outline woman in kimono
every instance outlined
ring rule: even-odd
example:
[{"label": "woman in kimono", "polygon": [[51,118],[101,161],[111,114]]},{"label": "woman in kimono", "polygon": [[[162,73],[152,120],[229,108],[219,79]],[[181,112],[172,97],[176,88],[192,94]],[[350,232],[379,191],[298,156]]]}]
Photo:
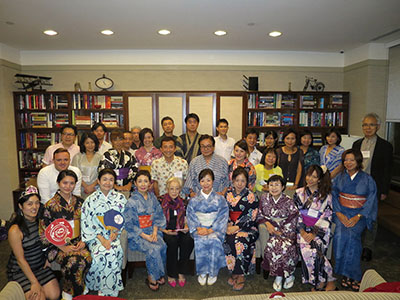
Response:
[{"label": "woman in kimono", "polygon": [[270,235],[270,237],[265,248],[262,267],[273,276],[276,276],[273,286],[274,290],[279,291],[282,289],[283,276],[285,280],[283,286],[286,290],[292,287],[295,279],[294,274],[295,269],[298,259],[298,255],[296,245],[296,231],[298,215],[298,211],[292,199],[282,193],[285,188],[285,181],[280,175],[274,175],[268,180],[269,192],[262,195],[259,207],[258,222],[265,225]]},{"label": "woman in kimono", "polygon": [[328,170],[330,171],[332,180],[336,176],[342,169],[341,161],[342,157],[342,153],[346,150],[340,145],[342,139],[339,130],[335,128],[331,128],[325,135],[325,140],[326,144],[320,148],[320,162],[321,166],[325,165]]},{"label": "woman in kimono", "polygon": [[154,193],[149,191],[151,180],[150,173],[146,170],[140,170],[136,175],[134,181],[137,189],[130,197],[125,207],[124,216],[126,221],[125,226],[128,237],[128,245],[130,250],[143,252],[146,257],[146,264],[148,275],[146,279],[146,283],[151,290],[155,291],[159,290],[159,286],[165,284],[165,274],[166,252],[167,247],[163,239],[161,231],[166,225],[166,220],[161,207]]},{"label": "woman in kimono", "polygon": [[[63,278],[63,285],[62,298],[66,300],[70,300],[74,297],[82,294],[85,289],[85,276],[90,267],[92,259],[90,253],[85,244],[81,239],[80,230],[81,208],[84,200],[72,194],[77,181],[77,176],[72,170],[64,170],[59,173],[57,180],[59,189],[55,195],[45,204],[43,216],[40,220],[39,227],[39,234],[44,245],[47,246],[47,257],[50,263],[54,261],[60,264]],[[50,243],[47,239],[45,233],[46,228],[55,220],[61,218],[67,220],[73,227],[74,234],[69,243],[61,246],[56,246]]]},{"label": "woman in kimono", "polygon": [[198,178],[202,190],[193,198],[190,201],[187,208],[187,220],[190,232],[194,239],[195,248],[196,270],[198,275],[198,281],[202,286],[206,284],[212,285],[216,282],[219,270],[226,266],[223,244],[225,237],[227,226],[229,210],[227,203],[224,197],[214,192],[213,190],[214,172],[210,169],[203,169],[200,173]]},{"label": "woman in kimono", "polygon": [[239,167],[243,167],[247,171],[248,175],[248,189],[253,190],[255,184],[256,178],[256,172],[253,164],[249,161],[247,157],[249,152],[247,144],[245,140],[241,140],[236,142],[234,146],[233,155],[234,153],[234,158],[229,161],[228,166],[228,174],[230,182],[230,187],[232,184],[232,175],[235,169]]},{"label": "woman in kimono", "polygon": [[372,223],[376,220],[377,212],[377,191],[375,182],[373,178],[362,170],[363,157],[359,150],[350,149],[343,152],[342,161],[345,170],[336,177],[333,182],[333,203],[334,221],[336,225],[333,242],[333,246],[335,258],[335,273],[343,276],[341,285],[346,288],[348,287],[355,291],[359,290],[360,282],[362,274],[360,262],[362,251],[361,235],[365,229],[372,230]]},{"label": "woman in kimono", "polygon": [[229,220],[227,229],[227,233],[224,246],[228,270],[232,272],[231,276],[228,280],[228,284],[232,286],[233,290],[239,291],[244,288],[245,280],[245,276],[254,273],[255,261],[255,243],[258,237],[257,222],[256,222],[258,210],[258,201],[254,194],[247,188],[248,174],[244,168],[239,167],[232,173],[233,187],[229,188],[225,196],[229,207]]},{"label": "woman in kimono", "polygon": [[297,241],[300,247],[300,251],[302,266],[302,282],[313,285],[313,291],[322,290],[330,291],[335,290],[335,286],[332,266],[326,256],[331,237],[332,202],[331,189],[331,178],[328,170],[324,169],[317,165],[312,165],[306,170],[304,187],[296,190],[294,197],[294,201],[300,212],[297,230],[298,230]]},{"label": "woman in kimono", "polygon": [[94,192],[97,185],[97,179],[98,173],[97,171],[102,155],[98,152],[99,148],[99,142],[96,136],[92,133],[83,133],[79,142],[80,152],[75,155],[72,160],[71,165],[79,168],[82,174],[82,179],[81,194],[83,199],[86,199],[87,196]]},{"label": "woman in kimono", "polygon": [[102,169],[109,168],[114,170],[117,176],[117,180],[114,184],[114,188],[115,190],[124,194],[126,198],[129,198],[130,192],[131,191],[133,178],[134,178],[137,171],[137,164],[135,159],[129,151],[123,150],[124,135],[122,131],[118,130],[112,132],[110,136],[113,148],[110,149],[104,153],[102,158],[99,164],[98,171],[100,172]]},{"label": "woman in kimono", "polygon": [[153,136],[153,131],[149,128],[144,128],[140,131],[139,136],[140,140],[143,145],[135,152],[135,156],[138,163],[139,167],[147,166],[147,168],[150,168],[152,161],[154,160],[162,157],[162,152],[153,145],[154,135]]},{"label": "woman in kimono", "polygon": [[82,239],[88,246],[92,256],[92,263],[86,277],[86,287],[90,290],[98,291],[98,295],[103,296],[118,296],[119,291],[123,290],[121,271],[123,259],[123,252],[120,241],[121,228],[117,228],[123,225],[123,218],[113,218],[119,222],[112,229],[106,228],[104,220],[105,214],[111,210],[116,216],[123,214],[127,199],[120,193],[116,192],[113,188],[116,177],[115,172],[111,169],[104,169],[99,172],[98,179],[99,189],[90,195],[85,201],[82,207],[81,224]]}]

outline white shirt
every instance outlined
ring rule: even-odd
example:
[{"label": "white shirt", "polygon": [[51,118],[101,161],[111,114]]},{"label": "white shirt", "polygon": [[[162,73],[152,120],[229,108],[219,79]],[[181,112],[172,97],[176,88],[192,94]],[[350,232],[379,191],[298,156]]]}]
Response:
[{"label": "white shirt", "polygon": [[260,163],[262,157],[262,153],[254,147],[253,153],[252,151],[247,159],[255,166]]},{"label": "white shirt", "polygon": [[100,153],[102,155],[108,150],[112,148],[112,145],[109,143],[105,141],[103,141],[103,142],[99,148],[98,153]]},{"label": "white shirt", "polygon": [[[41,197],[41,202],[44,204],[53,197],[59,188],[57,182],[57,178],[60,171],[55,168],[54,163],[41,169],[38,175],[37,180],[37,184],[39,189],[39,193]],[[69,166],[68,169],[74,171],[78,178],[75,188],[73,192],[74,195],[81,196],[81,188],[82,176],[81,172],[78,168],[73,166]]]},{"label": "white shirt", "polygon": [[[45,154],[42,160],[43,163],[47,165],[49,165],[53,164],[53,155],[56,150],[60,148],[65,148],[63,144],[61,143],[56,143],[58,144],[51,145],[46,149]],[[80,152],[80,147],[75,144],[73,144],[68,148],[67,149],[70,155],[70,163],[76,154]]]},{"label": "white shirt", "polygon": [[218,136],[214,138],[215,140],[215,148],[214,153],[215,153],[223,157],[229,162],[231,158],[232,153],[234,148],[235,140],[229,136],[225,141],[222,137]]}]

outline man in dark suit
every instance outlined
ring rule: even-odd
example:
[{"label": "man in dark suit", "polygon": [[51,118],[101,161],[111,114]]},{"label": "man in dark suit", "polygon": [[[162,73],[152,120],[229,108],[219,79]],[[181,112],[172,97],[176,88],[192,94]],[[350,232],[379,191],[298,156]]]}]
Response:
[{"label": "man in dark suit", "polygon": [[[393,158],[393,147],[389,142],[381,138],[376,134],[380,127],[380,119],[378,115],[374,113],[369,113],[363,118],[362,127],[364,138],[357,140],[352,146],[353,149],[357,149],[361,151],[363,155],[363,170],[372,176],[376,183],[377,187],[377,201],[385,200],[389,191],[391,179],[391,169]],[[366,230],[364,240],[364,247],[362,255],[362,260],[368,261],[372,259],[372,252],[377,230],[377,222],[375,222],[372,231]]]}]

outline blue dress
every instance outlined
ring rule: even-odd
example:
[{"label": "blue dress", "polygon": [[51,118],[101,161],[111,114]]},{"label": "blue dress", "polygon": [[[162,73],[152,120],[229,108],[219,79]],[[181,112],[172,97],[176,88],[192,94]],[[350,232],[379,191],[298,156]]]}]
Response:
[{"label": "blue dress", "polygon": [[[201,192],[195,197],[190,200],[187,209],[187,221],[190,232],[194,239],[195,248],[196,268],[197,274],[200,275],[208,274],[211,276],[217,276],[220,268],[222,268],[226,266],[225,254],[223,245],[226,233],[229,211],[228,205],[224,197],[212,191],[207,198]],[[197,234],[197,228],[199,227],[212,228],[214,232],[205,236],[201,236]]]},{"label": "blue dress", "polygon": [[[148,191],[147,200],[136,190],[129,199],[125,207],[124,215],[125,221],[126,219],[125,227],[128,237],[128,245],[130,250],[143,252],[146,257],[146,266],[149,274],[154,281],[158,280],[165,275],[166,253],[167,247],[163,239],[162,233],[159,229],[164,229],[166,225],[166,220],[161,207],[154,193]],[[150,242],[141,237],[140,234],[143,233],[150,235],[153,231],[153,226],[158,226],[157,238],[157,242]]]},{"label": "blue dress", "polygon": [[325,155],[326,151],[327,151],[328,145],[323,145],[325,146],[322,146],[319,152],[320,154],[320,160],[321,166],[325,165],[330,172],[331,172],[337,167],[341,164],[342,158],[342,153],[346,150],[341,146],[339,145],[334,147],[329,153],[328,155]]},{"label": "blue dress", "polygon": [[[376,221],[377,211],[377,192],[375,182],[371,176],[360,170],[352,180],[347,172],[342,172],[334,179],[332,192],[333,200],[334,221],[336,225],[333,242],[333,246],[335,258],[335,273],[360,281],[362,276],[360,262],[362,251],[362,247],[361,236],[366,227],[371,230],[373,221]],[[338,218],[336,212],[341,212],[349,219],[358,214],[363,215],[354,227],[345,227]]]},{"label": "blue dress", "polygon": [[118,238],[111,242],[111,249],[107,250],[96,236],[100,234],[106,239],[110,238],[110,231],[106,229],[100,221],[98,217],[102,217],[105,213],[111,209],[115,210],[122,214],[124,210],[126,202],[126,198],[121,194],[112,189],[106,197],[100,190],[97,190],[87,197],[82,206],[81,223],[81,228],[82,240],[88,245],[92,258],[92,264],[86,276],[86,285],[89,290],[100,291],[106,296],[118,296],[118,292],[123,289],[121,274],[121,270],[123,258],[123,252],[119,238],[121,229],[118,234]]}]

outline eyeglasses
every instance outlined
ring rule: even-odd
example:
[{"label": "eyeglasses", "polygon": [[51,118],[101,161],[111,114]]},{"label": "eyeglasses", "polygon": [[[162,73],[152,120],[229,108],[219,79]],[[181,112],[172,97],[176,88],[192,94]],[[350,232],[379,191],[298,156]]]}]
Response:
[{"label": "eyeglasses", "polygon": [[63,133],[61,134],[65,136],[72,137],[76,135],[73,133]]},{"label": "eyeglasses", "polygon": [[376,124],[370,123],[363,123],[362,126],[362,128],[371,127],[377,127],[378,124],[374,123]]}]

